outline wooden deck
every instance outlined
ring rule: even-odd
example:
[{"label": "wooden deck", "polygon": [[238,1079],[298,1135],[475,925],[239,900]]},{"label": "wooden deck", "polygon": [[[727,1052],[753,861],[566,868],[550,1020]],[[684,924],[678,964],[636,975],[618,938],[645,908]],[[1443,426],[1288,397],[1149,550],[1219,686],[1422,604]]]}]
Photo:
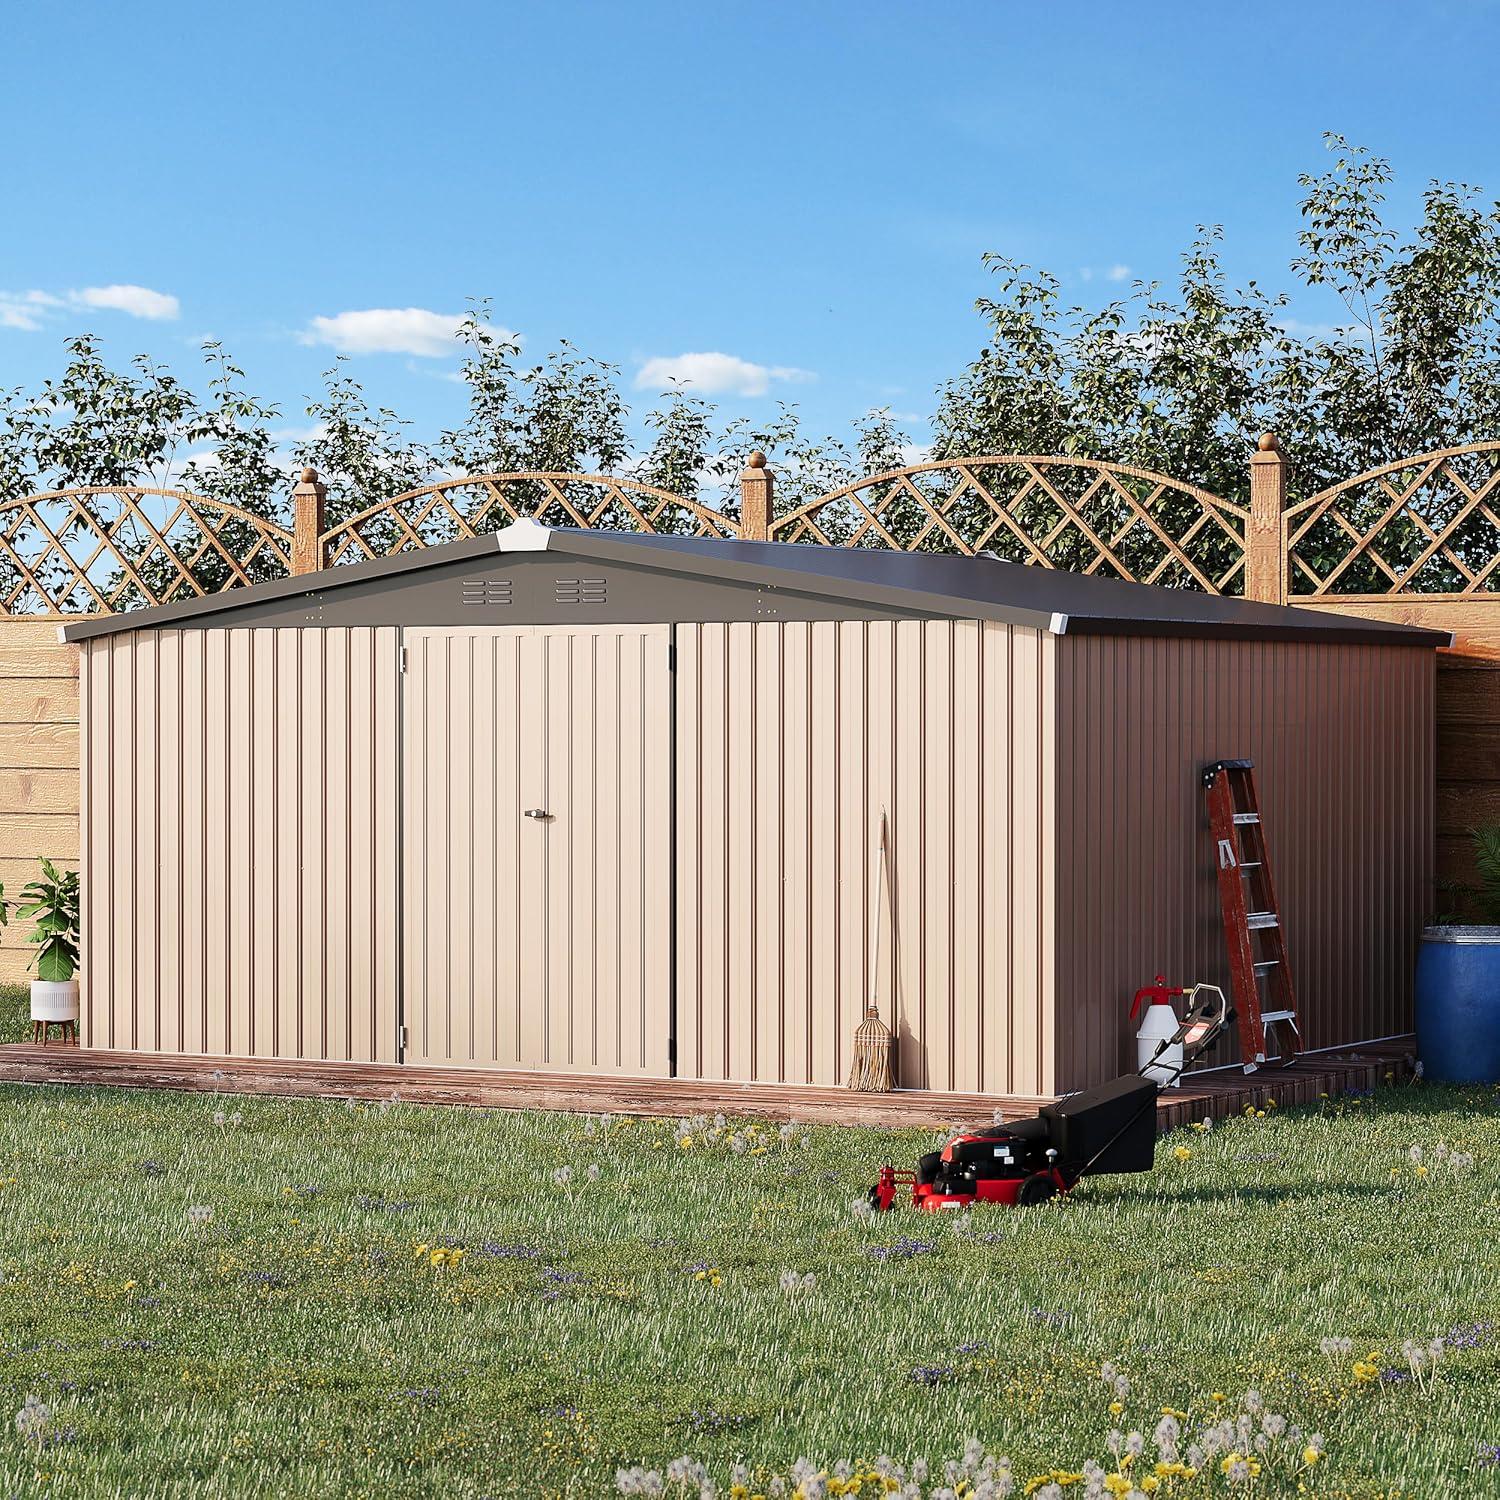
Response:
[{"label": "wooden deck", "polygon": [[[1007,1119],[1034,1112],[1045,1098],[904,1090],[885,1095],[859,1094],[836,1088],[293,1060],[199,1057],[87,1049],[55,1044],[0,1044],[0,1083],[125,1087],[296,1097],[391,1099],[416,1104],[669,1116],[709,1113],[892,1127],[941,1127],[951,1123],[991,1122],[998,1112]],[[1222,1118],[1274,1099],[1279,1107],[1316,1101],[1320,1095],[1372,1088],[1389,1074],[1404,1075],[1411,1037],[1306,1056],[1290,1069],[1264,1069],[1248,1077],[1235,1069],[1194,1076],[1186,1087],[1166,1092],[1159,1104],[1159,1126],[1165,1131],[1207,1117]]]}]

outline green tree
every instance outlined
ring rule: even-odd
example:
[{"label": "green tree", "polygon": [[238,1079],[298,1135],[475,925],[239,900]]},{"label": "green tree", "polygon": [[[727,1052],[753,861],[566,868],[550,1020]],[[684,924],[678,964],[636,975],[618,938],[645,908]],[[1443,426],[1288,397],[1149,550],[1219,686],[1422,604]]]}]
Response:
[{"label": "green tree", "polygon": [[324,391],[306,405],[306,413],[316,424],[313,434],[294,446],[296,465],[314,467],[327,487],[327,519],[331,527],[372,506],[425,484],[437,465],[428,449],[410,440],[405,430],[410,424],[388,408],[372,406],[358,380],[347,370],[347,360],[341,355],[333,367],[324,372]]}]

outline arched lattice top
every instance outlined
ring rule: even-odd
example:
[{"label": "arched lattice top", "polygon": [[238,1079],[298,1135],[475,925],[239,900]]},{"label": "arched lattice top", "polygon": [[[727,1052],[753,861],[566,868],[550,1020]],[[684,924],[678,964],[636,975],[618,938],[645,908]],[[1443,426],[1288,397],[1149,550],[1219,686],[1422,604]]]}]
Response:
[{"label": "arched lattice top", "polygon": [[322,537],[324,566],[361,561],[493,532],[519,519],[530,517],[544,524],[690,536],[733,537],[738,534],[734,521],[698,502],[642,483],[610,476],[547,472],[525,472],[462,477],[435,483],[381,502],[327,530]]},{"label": "arched lattice top", "polygon": [[801,506],[772,522],[773,540],[885,548],[907,551],[990,552],[1012,561],[1082,573],[1222,593],[1243,593],[1246,510],[1211,493],[1153,472],[1126,465],[1055,456],[999,455],[926,462],[866,478]]},{"label": "arched lattice top", "polygon": [[1500,593],[1500,442],[1491,441],[1429,452],[1389,463],[1337,484],[1286,510],[1283,520],[1290,597],[1411,594],[1459,596]]},{"label": "arched lattice top", "polygon": [[47,492],[0,504],[0,615],[38,615],[111,613],[198,596],[287,574],[291,566],[292,534],[283,527],[224,502],[178,490],[95,486]]}]

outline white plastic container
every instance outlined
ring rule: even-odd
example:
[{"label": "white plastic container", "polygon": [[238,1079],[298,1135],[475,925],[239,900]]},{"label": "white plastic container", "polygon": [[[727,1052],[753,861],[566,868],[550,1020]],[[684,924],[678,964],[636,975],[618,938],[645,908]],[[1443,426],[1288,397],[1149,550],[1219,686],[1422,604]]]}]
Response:
[{"label": "white plastic container", "polygon": [[58,1023],[78,1020],[80,1013],[80,997],[79,980],[60,981],[31,981],[31,1019],[36,1022]]},{"label": "white plastic container", "polygon": [[1174,1036],[1179,1026],[1179,1018],[1170,1003],[1160,1002],[1148,1006],[1137,1034],[1138,1048],[1138,1070],[1162,1086],[1179,1087],[1184,1057],[1183,1043],[1168,1045],[1157,1057],[1157,1050],[1162,1042]]}]

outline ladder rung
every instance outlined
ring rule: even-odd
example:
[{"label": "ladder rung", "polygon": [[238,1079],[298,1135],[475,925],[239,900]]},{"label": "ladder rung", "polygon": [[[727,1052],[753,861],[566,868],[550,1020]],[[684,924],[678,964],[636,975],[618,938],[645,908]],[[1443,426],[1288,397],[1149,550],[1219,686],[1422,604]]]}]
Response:
[{"label": "ladder rung", "polygon": [[1261,1019],[1263,1025],[1283,1021],[1291,1021],[1295,1027],[1296,1016],[1294,1012],[1287,1010],[1262,1012]]},{"label": "ladder rung", "polygon": [[1261,820],[1258,813],[1253,813],[1235,812],[1233,820],[1236,825],[1242,825],[1259,824]]},{"label": "ladder rung", "polygon": [[1253,967],[1254,972],[1258,975],[1280,965],[1280,959],[1269,959],[1254,962]]},{"label": "ladder rung", "polygon": [[1262,861],[1240,861],[1240,870],[1258,869],[1262,867]]},{"label": "ladder rung", "polygon": [[1279,916],[1274,912],[1252,912],[1247,915],[1247,927],[1252,931],[1276,928],[1279,924]]}]

